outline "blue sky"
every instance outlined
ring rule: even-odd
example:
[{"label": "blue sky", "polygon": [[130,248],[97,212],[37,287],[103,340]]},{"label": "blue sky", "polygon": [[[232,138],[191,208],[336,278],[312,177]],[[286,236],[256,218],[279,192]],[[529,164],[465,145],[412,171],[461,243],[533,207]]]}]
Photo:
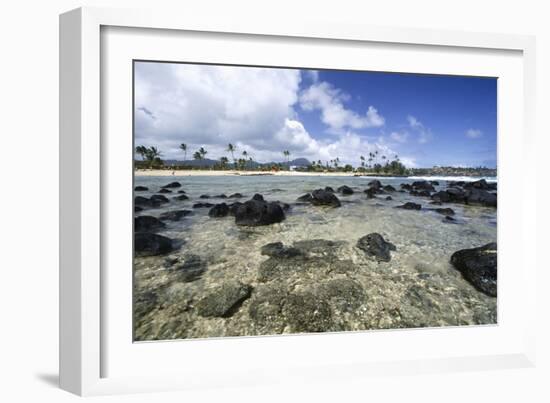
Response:
[{"label": "blue sky", "polygon": [[302,70],[139,62],[135,66],[135,133],[137,145],[155,145],[161,149],[165,158],[184,159],[178,147],[181,142],[188,144],[190,159],[194,148],[207,147],[209,158],[217,159],[226,154],[225,148],[229,142],[237,145],[238,154],[245,150],[258,161],[283,161],[282,150],[291,150],[291,158],[302,157],[325,161],[338,157],[342,163],[359,164],[359,157],[375,151],[392,158],[396,153],[409,167],[429,167],[436,165],[496,167],[496,79],[486,78],[324,70]]}]

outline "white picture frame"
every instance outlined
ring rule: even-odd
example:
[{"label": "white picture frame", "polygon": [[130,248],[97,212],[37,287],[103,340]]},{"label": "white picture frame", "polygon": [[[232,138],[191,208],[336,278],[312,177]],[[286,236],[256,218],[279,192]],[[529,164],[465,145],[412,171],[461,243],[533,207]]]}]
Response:
[{"label": "white picture frame", "polygon": [[[521,180],[524,188],[535,189],[535,177],[520,177],[505,165],[510,151],[519,152],[521,160],[529,160],[535,149],[534,116],[535,66],[535,41],[529,36],[374,27],[306,20],[300,25],[286,25],[267,20],[210,20],[150,10],[120,10],[96,8],[80,8],[60,16],[60,384],[63,389],[81,395],[146,392],[165,390],[320,380],[341,380],[383,373],[392,375],[427,372],[525,367],[535,365],[535,318],[526,313],[535,312],[535,284],[527,279],[536,277],[537,262],[526,250],[536,224],[535,210],[519,195],[514,196],[506,181]],[[511,54],[511,58],[502,57],[504,81],[517,96],[513,104],[499,98],[499,114],[521,106],[515,117],[499,122],[499,242],[511,244],[515,236],[516,250],[499,248],[499,261],[521,266],[521,277],[509,282],[499,262],[499,326],[472,329],[455,328],[345,333],[327,335],[244,338],[174,342],[150,343],[137,349],[109,319],[131,314],[123,304],[114,309],[105,280],[111,278],[105,271],[111,257],[104,230],[111,225],[105,214],[114,197],[124,201],[105,177],[113,174],[108,148],[119,146],[104,136],[111,128],[105,106],[112,82],[103,79],[107,46],[120,46],[115,39],[107,43],[103,33],[116,26],[125,36],[140,28],[144,37],[154,32],[158,41],[178,41],[178,33],[193,33],[194,38],[215,34],[218,41],[228,37],[251,38],[257,42],[286,43],[290,41],[303,47],[318,40],[336,50],[349,44],[356,46],[371,45],[381,48],[393,46],[397,52],[424,52],[433,65],[429,72],[451,74],[443,58],[437,59],[430,52],[446,52],[453,59],[453,52],[469,52],[482,58],[488,55],[487,66],[477,68],[490,76],[491,64],[502,55]],[[133,355],[148,365],[163,363],[166,370],[155,375],[146,371],[132,372]],[[417,355],[412,355],[398,348],[389,356],[383,344],[405,342],[419,346]],[[378,343],[386,356],[354,354],[352,348]],[[430,352],[424,346],[461,341],[465,343],[464,349],[435,349]],[[519,306],[513,306],[504,287],[515,287],[522,298]],[[259,64],[273,59],[259,52],[241,63],[257,58]],[[250,360],[228,366],[222,363],[242,358],[244,353]],[[131,363],[113,370],[108,364],[117,360]],[[115,105],[109,95],[109,106],[126,109],[125,100]],[[116,92],[126,100],[131,96],[121,87]],[[471,71],[458,62],[455,73]],[[502,233],[501,220],[505,228],[517,230],[515,234]],[[317,353],[320,347],[330,352],[321,358]],[[128,45],[127,58],[136,58]],[[495,341],[492,350],[484,350],[490,341]],[[320,59],[308,67],[319,67]],[[128,176],[124,168],[117,176]],[[507,178],[500,184],[500,173]],[[335,346],[344,346],[338,353]]]}]

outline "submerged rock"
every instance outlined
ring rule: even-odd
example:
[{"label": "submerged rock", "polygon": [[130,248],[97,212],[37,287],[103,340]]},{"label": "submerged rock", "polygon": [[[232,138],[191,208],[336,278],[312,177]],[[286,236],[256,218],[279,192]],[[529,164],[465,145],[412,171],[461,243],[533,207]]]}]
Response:
[{"label": "submerged rock", "polygon": [[255,226],[268,225],[280,222],[286,218],[283,210],[279,204],[275,202],[266,202],[262,200],[250,200],[238,206],[235,210],[235,224],[243,226]]},{"label": "submerged rock", "polygon": [[164,228],[166,225],[161,221],[155,217],[151,216],[139,216],[134,218],[134,232],[153,232],[160,229]]},{"label": "submerged rock", "polygon": [[253,288],[249,285],[236,281],[229,281],[214,289],[198,302],[196,306],[199,315],[205,317],[230,317],[239,309],[243,301],[250,297]]},{"label": "submerged rock", "polygon": [[413,182],[411,186],[412,186],[413,190],[422,190],[430,192],[435,191],[435,189],[433,185],[429,182],[425,180],[421,180],[423,181],[417,181]]},{"label": "submerged rock", "polygon": [[234,193],[230,195],[229,194],[228,198],[240,198],[245,197],[240,193]]},{"label": "submerged rock", "polygon": [[156,195],[151,196],[150,200],[154,202],[157,202],[161,204],[168,203],[169,201],[169,199],[168,198],[164,196],[159,194],[154,194]]},{"label": "submerged rock", "polygon": [[143,186],[136,186],[134,189],[134,191],[148,191],[149,189],[147,187]]},{"label": "submerged rock", "polygon": [[190,254],[183,257],[183,263],[178,265],[173,269],[176,274],[177,280],[186,283],[195,281],[201,278],[207,269],[207,264],[198,255]]},{"label": "submerged rock", "polygon": [[177,188],[181,187],[181,184],[178,182],[172,182],[166,185],[162,186],[162,188]]},{"label": "submerged rock", "polygon": [[172,193],[172,191],[166,188],[161,188],[157,193],[161,194]]},{"label": "submerged rock", "polygon": [[378,190],[383,187],[382,186],[381,182],[378,180],[372,180],[366,185],[369,187],[375,190]]},{"label": "submerged rock", "polygon": [[434,211],[440,214],[447,216],[451,216],[455,215],[455,213],[453,209],[449,208],[435,208]]},{"label": "submerged rock", "polygon": [[298,256],[301,254],[300,250],[296,248],[290,247],[285,247],[282,242],[275,242],[264,245],[261,249],[261,254],[277,258],[286,258]]},{"label": "submerged rock", "polygon": [[403,205],[395,207],[398,208],[410,210],[420,210],[422,205],[411,202],[407,202]]},{"label": "submerged rock", "polygon": [[173,249],[173,241],[169,238],[157,234],[151,233],[134,233],[134,248],[136,256],[152,256],[165,254],[170,253]]},{"label": "submerged rock", "polygon": [[156,199],[150,198],[151,199],[141,196],[137,196],[134,198],[134,202],[135,206],[144,207],[157,207],[161,205],[162,203],[161,201]]},{"label": "submerged rock", "polygon": [[312,199],[312,197],[310,193],[307,193],[297,198],[297,201],[304,202],[310,202]]},{"label": "submerged rock", "polygon": [[391,196],[387,196],[385,199],[385,200],[390,201],[394,200],[393,199]]},{"label": "submerged rock", "polygon": [[196,203],[191,207],[196,208],[210,208],[214,206],[214,204],[205,202],[198,202],[200,203]]},{"label": "submerged rock", "polygon": [[395,192],[396,190],[393,186],[389,185],[385,185],[384,187],[383,185],[383,190],[389,192]]},{"label": "submerged rock", "polygon": [[342,185],[344,186],[341,186],[337,189],[339,193],[340,193],[344,195],[350,195],[354,193],[353,189],[346,185]]},{"label": "submerged rock", "polygon": [[326,186],[324,189],[325,191],[334,193],[335,192],[333,188],[329,186]]},{"label": "submerged rock", "polygon": [[451,262],[455,268],[461,272],[462,276],[478,290],[490,296],[497,297],[497,243],[490,243],[481,247],[469,249],[460,250],[454,253],[451,257]]},{"label": "submerged rock", "polygon": [[364,193],[366,193],[368,199],[376,198],[377,189],[371,187],[365,190]]},{"label": "submerged rock", "polygon": [[206,194],[202,194],[204,195],[200,195],[199,198],[202,199],[209,199],[210,197],[210,195]]},{"label": "submerged rock", "polygon": [[340,207],[341,205],[340,201],[334,194],[323,189],[316,189],[311,194],[312,197],[310,201],[313,205],[323,205],[335,207]]},{"label": "submerged rock", "polygon": [[314,294],[310,292],[305,292],[288,295],[283,308],[283,314],[286,318],[286,322],[292,332],[323,332],[330,331],[333,325],[331,308],[329,304],[326,300],[321,300]]},{"label": "submerged rock", "polygon": [[365,252],[367,256],[375,258],[379,262],[388,262],[391,260],[391,256],[390,251],[395,251],[396,249],[395,245],[389,242],[385,241],[381,235],[377,233],[371,233],[359,239],[356,246]]},{"label": "submerged rock", "polygon": [[229,213],[229,208],[227,204],[225,203],[221,203],[213,206],[210,210],[208,214],[211,217],[215,217],[219,218],[222,217],[226,217]]},{"label": "submerged rock", "polygon": [[192,211],[183,209],[184,210],[175,210],[162,213],[159,217],[161,220],[174,221],[178,221],[182,218],[192,213]]},{"label": "submerged rock", "polygon": [[497,207],[497,195],[493,193],[488,192],[488,191],[476,188],[472,188],[465,191],[465,200],[466,204],[473,205],[480,205],[488,207]]}]

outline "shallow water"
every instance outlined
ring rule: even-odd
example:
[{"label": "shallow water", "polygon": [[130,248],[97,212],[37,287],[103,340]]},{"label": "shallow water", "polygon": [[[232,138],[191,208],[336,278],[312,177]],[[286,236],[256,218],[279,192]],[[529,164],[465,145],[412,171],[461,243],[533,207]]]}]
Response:
[{"label": "shallow water", "polygon": [[[397,192],[387,193],[394,199],[388,202],[383,194],[374,199],[367,199],[363,191],[373,178],[351,177],[214,176],[210,177],[135,177],[135,185],[147,186],[149,191],[135,194],[149,197],[170,181],[179,181],[183,186],[167,196],[170,200],[182,188],[191,199],[184,201],[173,200],[159,208],[148,209],[136,214],[158,216],[163,212],[180,209],[193,210],[193,214],[174,222],[166,221],[167,227],[158,233],[182,242],[181,248],[167,256],[134,258],[135,340],[151,340],[288,333],[297,332],[296,328],[275,316],[268,324],[252,320],[250,315],[257,297],[268,288],[279,288],[286,293],[317,292],[320,285],[336,279],[352,280],[364,290],[364,295],[355,299],[353,309],[341,309],[330,306],[331,321],[326,330],[331,331],[466,325],[496,323],[496,299],[479,292],[456,271],[449,262],[451,254],[458,250],[480,246],[497,240],[496,209],[455,204],[444,204],[455,211],[456,223],[446,223],[443,216],[431,210],[430,199]],[[260,253],[261,246],[278,240],[289,246],[299,240],[321,239],[344,242],[334,252],[334,259],[349,266],[349,270],[343,273],[320,269],[306,272],[298,270],[266,284],[258,281],[258,268],[268,258]],[[237,227],[233,217],[209,218],[207,209],[193,209],[192,205],[200,201],[214,203],[249,200],[256,192],[262,194],[267,201],[279,201],[292,204],[283,222],[264,227]],[[221,284],[236,281],[253,287],[252,295],[242,303],[230,317],[205,318],[197,314],[196,303]],[[348,196],[337,195],[343,204],[339,209],[296,204],[297,197],[315,189],[330,186],[336,189],[344,184],[353,187],[355,194]],[[356,247],[357,239],[375,231],[396,246],[390,262],[375,262]],[[199,279],[189,282],[181,281],[173,272],[166,259],[186,261],[191,257],[203,263],[206,270]],[[413,183],[413,178],[379,178],[383,185],[391,185],[398,189],[401,183]],[[238,192],[246,196],[241,199],[199,199],[200,195],[229,195]],[[422,210],[415,211],[394,208],[408,201],[422,204]],[[447,188],[446,181],[440,180],[436,190]]]}]

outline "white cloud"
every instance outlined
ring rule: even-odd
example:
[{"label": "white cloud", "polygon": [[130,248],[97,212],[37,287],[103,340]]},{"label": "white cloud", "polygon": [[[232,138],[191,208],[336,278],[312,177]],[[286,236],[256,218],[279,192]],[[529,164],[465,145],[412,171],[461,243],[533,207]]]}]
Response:
[{"label": "white cloud", "polygon": [[415,117],[411,115],[407,115],[407,120],[410,128],[414,130],[418,134],[417,140],[419,144],[424,144],[430,141],[433,136],[431,131],[429,128],[425,127],[423,123]]},{"label": "white cloud", "polygon": [[305,70],[306,74],[310,79],[312,81],[315,83],[317,83],[319,79],[319,71],[317,70]]},{"label": "white cloud", "polygon": [[315,83],[301,93],[299,99],[301,108],[307,111],[321,110],[321,119],[333,132],[340,132],[344,129],[358,129],[372,127],[379,127],[385,124],[385,118],[379,114],[376,108],[370,105],[365,115],[360,115],[354,111],[345,108],[344,103],[350,99],[349,95],[344,93],[327,82],[323,82]]},{"label": "white cloud", "polygon": [[244,150],[257,161],[284,161],[282,150],[290,150],[291,158],[304,157],[313,160],[329,161],[338,157],[342,164],[350,163],[356,166],[360,163],[360,156],[377,151],[382,155],[392,156],[396,153],[387,145],[379,141],[370,141],[348,129],[382,126],[385,119],[371,106],[363,117],[342,106],[348,96],[326,83],[312,84],[303,103],[317,109],[322,106],[322,116],[335,127],[341,129],[336,137],[325,139],[314,138],[298,119],[295,110],[299,97],[301,77],[300,71],[288,69],[274,69],[158,63],[137,63],[135,74],[135,145],[157,146],[165,159],[184,159],[178,144],[187,143],[187,158],[192,158],[193,152],[203,145],[208,151],[207,158],[218,159],[222,156],[231,156],[226,150],[228,142],[238,146],[234,157],[240,157]]},{"label": "white cloud", "polygon": [[476,139],[482,136],[483,134],[483,132],[481,130],[477,129],[469,129],[466,131],[466,135],[468,138],[475,139]]},{"label": "white cloud", "polygon": [[390,138],[395,141],[399,143],[406,143],[409,135],[409,133],[405,131],[406,132],[393,132],[390,134]]}]

